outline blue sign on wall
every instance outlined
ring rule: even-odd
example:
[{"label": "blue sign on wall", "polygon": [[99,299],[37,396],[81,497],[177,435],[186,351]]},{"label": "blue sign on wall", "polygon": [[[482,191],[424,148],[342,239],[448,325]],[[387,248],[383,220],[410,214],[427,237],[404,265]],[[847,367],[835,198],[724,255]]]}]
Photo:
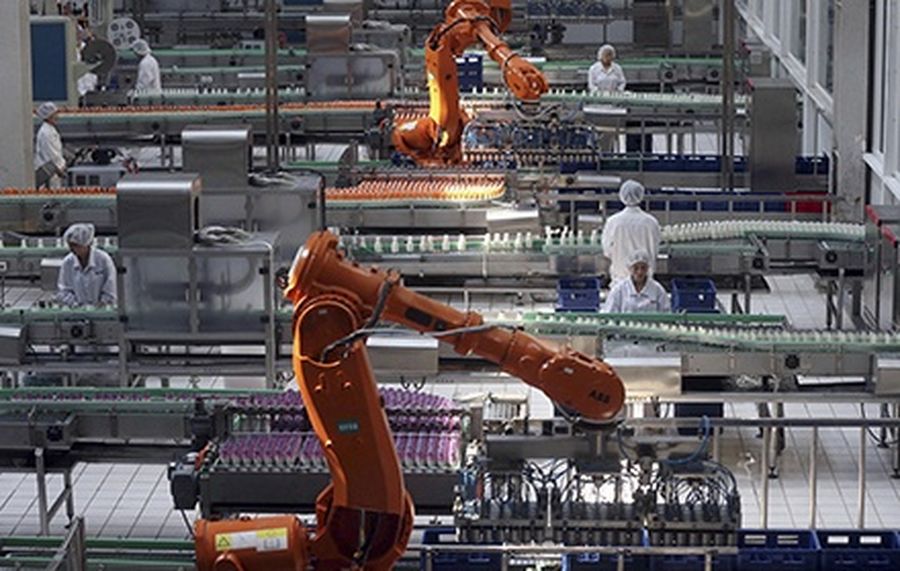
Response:
[{"label": "blue sign on wall", "polygon": [[32,84],[34,102],[53,101],[65,101],[69,98],[68,87],[69,83],[68,78],[69,71],[66,60],[67,44],[67,28],[66,23],[61,21],[51,22],[31,21]]}]

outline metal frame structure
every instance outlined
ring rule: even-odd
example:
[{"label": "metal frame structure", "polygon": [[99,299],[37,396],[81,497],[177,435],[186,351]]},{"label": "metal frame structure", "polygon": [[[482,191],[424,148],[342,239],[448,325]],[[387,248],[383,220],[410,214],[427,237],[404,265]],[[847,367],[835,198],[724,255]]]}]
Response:
[{"label": "metal frame structure", "polygon": [[872,114],[867,152],[864,157],[871,180],[869,184],[871,202],[875,204],[894,204],[900,197],[900,111],[895,103],[900,97],[900,22],[900,4],[895,0],[877,0],[875,4],[872,48],[873,60],[870,92]]},{"label": "metal frame structure", "polygon": [[[155,403],[135,401],[130,403],[81,402],[47,401],[45,407],[48,411],[78,419],[78,430],[59,442],[55,455],[68,454],[71,460],[89,461],[114,457],[137,459],[150,462],[167,461],[173,452],[183,453],[190,439],[196,413],[193,401]],[[816,393],[815,401],[835,403],[853,403],[888,406],[887,413],[880,417],[766,418],[709,418],[712,459],[718,462],[721,449],[719,428],[758,428],[763,430],[762,457],[759,468],[759,480],[762,487],[759,527],[766,530],[769,523],[769,481],[779,453],[773,445],[774,432],[787,428],[813,430],[809,453],[809,528],[816,529],[819,431],[827,429],[859,429],[856,526],[863,530],[866,524],[865,506],[867,483],[865,464],[868,446],[880,445],[881,439],[871,442],[875,430],[882,430],[885,441],[900,432],[900,416],[896,397],[879,397],[867,393]],[[496,448],[499,456],[536,457],[577,457],[590,449],[590,441],[573,436],[487,436],[487,443],[490,454],[492,438],[500,440]],[[658,399],[659,403],[686,402],[735,402],[776,404],[809,402],[810,394],[753,392],[749,393],[699,393]],[[653,428],[692,428],[697,426],[697,418],[678,418],[672,419],[644,418],[629,420],[629,426],[636,429]],[[58,510],[65,501],[70,522],[74,517],[74,500],[70,484],[51,509]],[[892,448],[892,463],[895,473],[900,473],[900,443],[895,437],[888,445]],[[15,452],[23,450],[29,442],[14,442],[8,433],[2,448]],[[14,409],[26,406],[40,409],[40,400],[19,404],[14,401],[2,406]],[[49,522],[41,517],[42,534],[49,534]],[[243,477],[244,485],[252,485],[252,470]],[[108,410],[111,405],[117,410],[114,420],[109,418]],[[40,487],[42,463],[38,454],[37,467]],[[147,421],[148,410],[158,421]],[[139,437],[140,445],[135,448],[134,437]],[[28,424],[28,418],[21,417],[19,422]],[[273,497],[285,500],[280,492]],[[441,551],[444,547],[433,547],[433,551]],[[427,487],[420,492],[428,496]]]},{"label": "metal frame structure", "polygon": [[[834,154],[841,164],[834,171],[834,190],[839,199],[836,208],[839,219],[859,221],[869,193],[879,203],[887,202],[887,195],[900,196],[900,162],[897,149],[900,145],[900,135],[897,131],[897,108],[889,101],[895,101],[900,90],[895,67],[898,52],[896,14],[900,9],[894,0],[881,0],[872,12],[869,3],[809,0],[802,3],[771,0],[739,0],[738,9],[749,30],[767,46],[780,65],[772,74],[788,76],[801,92],[803,101],[803,144],[805,152]],[[878,133],[889,130],[884,148],[872,145],[870,134],[873,129]],[[869,76],[870,60],[874,52],[876,65],[874,77]],[[875,126],[868,118],[870,106],[879,125]],[[867,190],[867,173],[873,175],[871,185]],[[859,144],[868,139],[867,152]],[[874,50],[869,41],[874,34]]]}]

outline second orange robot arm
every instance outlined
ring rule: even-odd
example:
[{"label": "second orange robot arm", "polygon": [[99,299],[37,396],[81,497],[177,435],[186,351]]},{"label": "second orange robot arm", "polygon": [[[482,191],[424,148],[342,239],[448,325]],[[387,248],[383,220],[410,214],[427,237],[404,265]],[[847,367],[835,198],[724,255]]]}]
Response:
[{"label": "second orange robot arm", "polygon": [[430,105],[429,115],[419,120],[399,125],[394,132],[393,141],[396,148],[423,165],[457,163],[462,159],[461,142],[464,127],[468,120],[459,103],[459,87],[456,58],[477,41],[483,44],[489,56],[500,65],[506,85],[515,96],[522,100],[536,100],[548,90],[548,83],[542,73],[512,50],[500,37],[510,21],[510,0],[454,0],[447,8],[444,21],[433,30],[426,41],[426,67]]},{"label": "second orange robot arm", "polygon": [[294,266],[286,296],[296,302],[303,296],[333,295],[352,300],[357,307],[363,308],[367,318],[374,314],[385,320],[403,325],[419,331],[432,333],[449,332],[438,339],[452,345],[459,354],[476,354],[498,365],[502,370],[541,390],[555,402],[568,408],[587,420],[601,423],[613,421],[624,405],[625,392],[623,382],[610,367],[598,359],[538,339],[522,331],[484,325],[482,316],[473,312],[461,312],[399,285],[397,277],[373,268],[363,268],[345,260],[337,247],[337,237],[327,232],[318,232],[310,238]]}]

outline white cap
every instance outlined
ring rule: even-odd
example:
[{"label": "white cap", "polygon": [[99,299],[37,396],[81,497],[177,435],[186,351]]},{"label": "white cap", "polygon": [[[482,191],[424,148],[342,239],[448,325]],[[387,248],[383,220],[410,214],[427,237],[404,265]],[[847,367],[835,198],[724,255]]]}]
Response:
[{"label": "white cap", "polygon": [[132,43],[131,48],[134,52],[141,56],[151,53],[151,49],[147,41],[143,39],[139,39]]},{"label": "white cap", "polygon": [[630,254],[628,258],[628,267],[630,268],[639,263],[650,265],[650,256],[649,252],[643,249],[638,249]]},{"label": "white cap", "polygon": [[610,44],[605,44],[598,49],[597,54],[597,59],[600,60],[604,54],[608,52],[614,59],[616,56],[616,51],[614,47]]},{"label": "white cap", "polygon": [[36,109],[36,113],[37,117],[43,121],[45,121],[51,117],[56,113],[59,112],[59,109],[55,103],[51,102],[44,102]]},{"label": "white cap", "polygon": [[83,223],[77,223],[68,227],[64,234],[63,239],[66,244],[74,244],[82,246],[87,246],[91,244],[94,238],[95,228],[93,224]]},{"label": "white cap", "polygon": [[645,193],[645,187],[640,183],[633,180],[626,180],[620,187],[619,195],[621,202],[628,206],[637,206],[643,201]]}]

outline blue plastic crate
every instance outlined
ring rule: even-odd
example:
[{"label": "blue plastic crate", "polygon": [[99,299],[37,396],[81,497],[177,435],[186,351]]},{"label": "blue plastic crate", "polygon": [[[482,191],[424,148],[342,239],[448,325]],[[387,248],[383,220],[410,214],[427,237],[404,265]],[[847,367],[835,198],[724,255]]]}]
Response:
[{"label": "blue plastic crate", "polygon": [[481,55],[475,54],[465,54],[456,58],[458,75],[459,90],[465,92],[483,88],[483,59]]},{"label": "blue plastic crate", "polygon": [[815,533],[807,530],[743,530],[738,532],[738,571],[819,571],[819,561],[820,547]]},{"label": "blue plastic crate", "polygon": [[729,207],[728,202],[722,201],[715,201],[713,202],[706,202],[702,203],[701,210],[705,212],[727,212]]},{"label": "blue plastic crate", "polygon": [[[652,555],[648,558],[650,571],[705,571],[705,555]],[[712,557],[713,571],[735,571],[737,567],[737,560],[735,555],[721,555],[717,554]],[[664,544],[660,543],[654,544],[651,536],[649,543],[653,546],[666,547],[674,547],[675,545]]]},{"label": "blue plastic crate", "polygon": [[690,312],[694,311],[713,310],[716,306],[716,291],[715,284],[709,279],[673,279],[671,283],[672,309],[676,312],[685,311]]},{"label": "blue plastic crate", "polygon": [[[698,555],[655,555],[650,558],[650,571],[705,571],[705,557]],[[715,555],[713,558],[713,571],[734,571],[737,569],[734,555]]]},{"label": "blue plastic crate", "polygon": [[757,212],[759,209],[759,203],[752,201],[738,201],[733,204],[733,210],[736,212]]},{"label": "blue plastic crate", "polygon": [[697,155],[691,157],[689,167],[685,169],[691,172],[719,172],[722,170],[720,157],[716,156],[711,156]]},{"label": "blue plastic crate", "polygon": [[[618,568],[618,556],[610,554],[591,553],[568,554],[563,558],[562,571],[616,571]],[[647,556],[641,555],[625,554],[625,569],[632,571],[645,571],[649,569],[649,560]]]},{"label": "blue plastic crate", "polygon": [[[461,553],[437,552],[432,555],[431,567],[433,571],[498,571],[502,568],[502,555],[498,553]],[[451,545],[456,544],[456,529],[451,527],[444,528],[433,528],[423,531],[423,544],[428,545]],[[420,557],[420,569],[424,571],[427,567],[426,562],[426,556],[424,552]]]},{"label": "blue plastic crate", "polygon": [[[724,407],[723,403],[701,403],[681,402],[674,404],[674,416],[677,418],[701,418],[705,416],[711,418],[722,418],[724,415]],[[698,433],[698,427],[678,427],[678,433],[683,436],[696,436]]]},{"label": "blue plastic crate", "polygon": [[821,547],[821,571],[839,571],[851,569],[864,570],[862,569],[893,570],[900,569],[900,535],[896,532],[888,530],[829,530],[816,532],[817,538]]},{"label": "blue plastic crate", "polygon": [[598,278],[590,277],[580,278],[560,278],[557,283],[557,311],[598,311],[600,307],[600,291],[601,283]]},{"label": "blue plastic crate", "polygon": [[[618,556],[611,554],[589,553],[580,553],[578,554],[569,554],[563,557],[562,571],[616,571],[618,567]],[[643,555],[626,554],[625,559],[625,569],[637,571],[647,571],[649,567],[649,556]],[[644,528],[639,533],[624,533],[620,535],[622,541],[634,541],[635,543],[626,545],[633,546],[649,546],[648,534]]]},{"label": "blue plastic crate", "polygon": [[805,174],[809,175],[814,174],[828,174],[830,165],[829,164],[829,160],[827,154],[819,157],[805,157],[801,156],[796,158],[796,174]]},{"label": "blue plastic crate", "polygon": [[557,289],[578,289],[583,290],[587,289],[594,290],[598,290],[601,288],[602,284],[600,279],[596,277],[564,277],[557,280]]}]

